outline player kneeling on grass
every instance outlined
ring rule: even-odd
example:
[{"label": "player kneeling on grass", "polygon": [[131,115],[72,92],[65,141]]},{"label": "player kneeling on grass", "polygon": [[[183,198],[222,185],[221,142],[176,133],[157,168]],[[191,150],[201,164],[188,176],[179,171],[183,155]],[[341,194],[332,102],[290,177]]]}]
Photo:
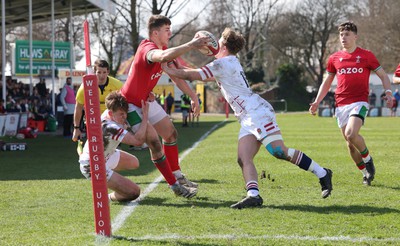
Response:
[{"label": "player kneeling on grass", "polygon": [[[127,124],[128,103],[125,98],[118,92],[113,91],[107,96],[105,102],[107,109],[101,116],[102,122],[103,139],[104,145],[104,155],[106,163],[106,168],[107,184],[108,188],[115,191],[109,194],[110,201],[116,201],[120,202],[133,200],[139,197],[140,193],[140,187],[134,182],[114,171],[137,169],[139,166],[139,160],[133,155],[124,151],[116,149],[121,142],[129,145],[140,146],[144,143],[147,126],[147,121],[149,105],[148,102],[142,102],[143,120],[135,134]],[[85,144],[84,148],[79,160],[81,172],[86,178],[90,179],[90,167],[89,144]]]},{"label": "player kneeling on grass", "polygon": [[166,64],[162,66],[165,72],[175,77],[190,80],[216,81],[220,88],[223,95],[233,110],[241,125],[239,134],[238,153],[238,162],[241,167],[247,190],[247,196],[242,200],[230,206],[237,209],[261,206],[263,201],[259,193],[257,172],[253,160],[261,145],[265,146],[266,150],[276,158],[288,161],[307,171],[311,172],[318,177],[322,190],[322,198],[326,198],[331,194],[332,188],[332,171],[328,169],[323,168],[301,151],[286,147],[284,143],[280,130],[277,124],[274,111],[271,105],[265,100],[251,90],[247,81],[242,67],[236,55],[244,47],[245,41],[241,34],[226,27],[219,41],[220,48],[219,53],[215,55],[217,59],[199,69],[173,68]]}]

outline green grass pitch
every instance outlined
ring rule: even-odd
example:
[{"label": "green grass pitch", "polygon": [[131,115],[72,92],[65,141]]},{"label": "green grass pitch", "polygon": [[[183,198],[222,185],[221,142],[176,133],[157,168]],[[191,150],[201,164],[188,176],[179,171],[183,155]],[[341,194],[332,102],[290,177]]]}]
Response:
[{"label": "green grass pitch", "polygon": [[[260,193],[264,200],[263,208],[236,210],[228,208],[246,194],[240,169],[236,162],[237,138],[239,126],[232,114],[226,123],[223,116],[202,115],[199,127],[182,128],[179,120],[175,120],[179,135],[179,146],[181,154],[185,153],[181,165],[184,173],[192,180],[199,183],[199,191],[197,196],[189,200],[175,196],[163,180],[137,205],[112,203],[110,207],[112,222],[119,225],[105,245],[306,245],[400,245],[400,202],[399,149],[400,139],[398,118],[367,118],[361,132],[374,159],[377,172],[373,186],[367,187],[362,185],[362,176],[351,160],[334,118],[313,117],[306,113],[278,114],[277,119],[287,146],[301,150],[321,165],[333,169],[334,190],[328,199],[321,199],[319,181],[314,175],[286,162],[275,159],[262,148],[254,160],[259,172],[264,171],[271,178],[259,179]],[[60,136],[40,134],[37,139],[25,139],[28,145],[27,151],[0,151],[0,245],[94,245],[101,244],[94,234],[94,220],[90,181],[84,179],[79,170],[75,143]],[[144,191],[160,175],[151,162],[147,151],[128,151],[138,156],[141,163],[140,169],[122,173],[138,183]],[[191,149],[192,145],[217,123],[221,125]],[[129,211],[128,216],[122,216],[124,211]],[[18,140],[1,138],[8,142]]]}]

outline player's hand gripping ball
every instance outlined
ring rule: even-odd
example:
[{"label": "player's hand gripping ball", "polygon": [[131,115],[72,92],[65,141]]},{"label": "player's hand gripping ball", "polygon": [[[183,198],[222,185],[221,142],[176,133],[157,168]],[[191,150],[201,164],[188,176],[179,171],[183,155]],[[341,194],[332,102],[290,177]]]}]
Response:
[{"label": "player's hand gripping ball", "polygon": [[207,31],[203,30],[202,31],[198,31],[195,35],[196,36],[204,37],[208,37],[212,40],[208,43],[208,45],[202,48],[198,50],[203,54],[208,56],[212,56],[216,55],[219,51],[219,45],[218,41],[213,34]]}]

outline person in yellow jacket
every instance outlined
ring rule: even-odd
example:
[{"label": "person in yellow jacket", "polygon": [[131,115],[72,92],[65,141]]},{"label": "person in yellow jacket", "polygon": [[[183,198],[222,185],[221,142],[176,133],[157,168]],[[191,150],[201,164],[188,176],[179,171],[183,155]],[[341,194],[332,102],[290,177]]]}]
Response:
[{"label": "person in yellow jacket", "polygon": [[189,96],[185,94],[182,94],[181,99],[181,103],[182,121],[182,127],[187,127],[188,125],[188,119],[190,111],[191,105],[191,100]]},{"label": "person in yellow jacket", "polygon": [[[109,93],[113,91],[117,91],[121,89],[123,85],[123,83],[117,79],[109,76],[110,68],[108,62],[104,60],[99,59],[94,62],[94,71],[98,81],[99,92],[100,110],[101,113],[106,110],[105,100]],[[83,135],[81,136],[82,133],[85,129],[83,122],[84,96],[84,89],[82,83],[77,92],[76,97],[76,101],[73,120],[74,124],[74,129],[72,139],[75,142],[84,137]],[[78,154],[80,154],[81,150],[78,142]]]}]

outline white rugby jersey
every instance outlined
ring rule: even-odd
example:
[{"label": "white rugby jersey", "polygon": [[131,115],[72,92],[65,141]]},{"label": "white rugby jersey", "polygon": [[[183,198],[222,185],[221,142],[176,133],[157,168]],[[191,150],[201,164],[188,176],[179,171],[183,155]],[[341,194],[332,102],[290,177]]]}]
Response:
[{"label": "white rugby jersey", "polygon": [[[104,155],[105,161],[107,161],[110,155],[113,154],[120,143],[128,132],[124,127],[117,123],[107,118],[103,117],[104,115],[103,113],[102,118],[102,129],[104,149]],[[80,160],[89,160],[89,146],[88,141],[87,141],[84,146],[82,156],[81,154]]]},{"label": "white rugby jersey", "polygon": [[252,92],[242,67],[237,57],[232,55],[217,59],[201,68],[200,74],[203,80],[214,77],[224,97],[231,107],[238,118],[250,110],[258,107],[260,98],[258,94]]}]

